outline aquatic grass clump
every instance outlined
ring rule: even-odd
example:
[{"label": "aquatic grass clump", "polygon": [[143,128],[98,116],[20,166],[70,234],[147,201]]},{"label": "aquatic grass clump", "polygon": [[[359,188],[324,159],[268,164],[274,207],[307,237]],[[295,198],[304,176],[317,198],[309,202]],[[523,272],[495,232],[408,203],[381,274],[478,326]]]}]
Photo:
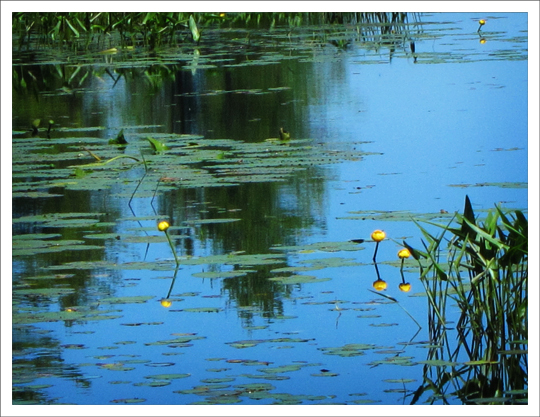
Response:
[{"label": "aquatic grass clump", "polygon": [[[413,402],[417,401],[425,390],[434,390],[433,400],[442,398],[444,402],[450,385],[453,389],[450,395],[459,397],[464,403],[501,403],[510,404],[527,402],[528,289],[528,220],[521,211],[516,210],[509,216],[499,206],[489,211],[483,223],[477,222],[470,200],[466,196],[464,213],[454,215],[458,227],[427,222],[443,230],[439,236],[434,236],[417,223],[428,243],[422,241],[425,251],[415,249],[403,242],[416,260],[420,263],[421,277],[428,299],[429,324],[431,343],[438,346],[430,351],[428,359],[436,359],[466,363],[459,368],[453,367],[451,373],[439,367],[435,376],[427,374],[433,370],[426,366],[424,374],[425,383],[415,393]],[[447,321],[447,301],[453,301],[457,304],[459,316],[454,329],[450,328],[451,321]],[[447,342],[448,335],[451,330],[455,330],[457,342],[455,349],[451,351]],[[446,255],[446,264],[441,260]]]}]

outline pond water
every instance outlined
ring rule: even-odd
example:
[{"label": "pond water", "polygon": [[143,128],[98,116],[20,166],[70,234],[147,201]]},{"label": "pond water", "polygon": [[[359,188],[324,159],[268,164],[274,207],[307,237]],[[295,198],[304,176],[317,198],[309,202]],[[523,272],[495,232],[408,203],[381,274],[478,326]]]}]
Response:
[{"label": "pond water", "polygon": [[[482,15],[447,13],[412,16],[408,24],[385,36],[363,32],[358,26],[206,30],[199,45],[183,44],[175,48],[120,50],[114,54],[45,50],[13,53],[13,401],[17,404],[376,404],[391,405],[410,404],[424,378],[430,341],[426,299],[414,261],[406,260],[402,278],[397,254],[403,240],[420,247],[422,234],[411,218],[448,223],[455,211],[461,211],[467,194],[479,213],[496,205],[528,212],[527,13]],[[446,398],[425,393],[415,403],[462,404],[449,387]],[[384,230],[388,238],[378,245],[376,264],[372,262],[375,246],[369,235],[376,229]],[[38,138],[25,133],[33,119],[42,119]],[[172,224],[167,232],[176,252],[156,224],[164,219]],[[108,143],[122,131],[128,143],[122,147]],[[387,282],[387,289],[378,293],[372,286],[379,278]],[[155,152],[147,136],[169,147]],[[290,132],[290,140],[279,140],[280,127]],[[402,279],[413,286],[410,292],[399,291]],[[482,31],[477,33],[479,18],[488,19]],[[46,121],[54,120],[48,139]]]}]

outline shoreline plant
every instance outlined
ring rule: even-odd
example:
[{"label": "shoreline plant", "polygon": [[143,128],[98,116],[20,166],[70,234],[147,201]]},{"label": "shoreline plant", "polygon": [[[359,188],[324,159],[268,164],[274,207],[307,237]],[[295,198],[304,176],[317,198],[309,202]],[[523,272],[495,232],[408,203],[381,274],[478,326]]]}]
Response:
[{"label": "shoreline plant", "polygon": [[[464,214],[456,213],[450,224],[427,223],[441,230],[440,234],[434,235],[416,221],[426,240],[422,240],[423,250],[415,249],[404,241],[404,245],[420,265],[420,279],[424,286],[428,301],[428,323],[431,346],[424,370],[424,382],[414,393],[412,404],[416,403],[426,391],[434,391],[426,402],[430,403],[442,399],[446,404],[448,396],[457,397],[465,404],[512,404],[527,403],[528,393],[527,347],[528,343],[528,220],[521,211],[515,210],[508,215],[498,206],[488,212],[484,222],[477,221],[470,200],[466,195]],[[458,317],[456,323],[449,316],[448,306],[453,302],[458,306]],[[455,336],[457,344],[447,343],[450,336]]]}]

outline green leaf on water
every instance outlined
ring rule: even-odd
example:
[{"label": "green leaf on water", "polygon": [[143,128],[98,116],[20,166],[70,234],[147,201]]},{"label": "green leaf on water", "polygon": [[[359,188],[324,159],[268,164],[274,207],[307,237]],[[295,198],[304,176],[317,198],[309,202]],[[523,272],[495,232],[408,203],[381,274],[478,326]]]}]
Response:
[{"label": "green leaf on water", "polygon": [[219,278],[229,278],[245,276],[250,272],[257,272],[253,270],[233,270],[231,271],[213,271],[194,273],[192,275],[193,277],[214,279]]},{"label": "green leaf on water", "polygon": [[293,246],[272,246],[271,249],[278,251],[301,253],[311,253],[319,251],[328,252],[351,251],[357,251],[365,249],[364,247],[357,244],[349,241],[343,242],[319,242],[305,245]]},{"label": "green leaf on water", "polygon": [[320,265],[318,266],[306,266],[286,267],[273,269],[269,272],[276,273],[286,273],[303,272],[307,271],[323,269],[325,267]]},{"label": "green leaf on water", "polygon": [[431,366],[456,366],[459,364],[456,362],[441,360],[425,360],[423,361],[418,361],[417,363],[421,364],[425,364]]},{"label": "green leaf on water", "polygon": [[109,144],[124,145],[128,144],[128,143],[125,138],[123,129],[122,128],[116,137],[117,138],[111,139],[109,140]]},{"label": "green leaf on water", "polygon": [[159,387],[166,386],[171,384],[171,382],[169,381],[151,381],[149,382],[143,382],[135,383],[132,385],[136,386],[140,386]]},{"label": "green leaf on water", "polygon": [[212,307],[201,307],[199,308],[188,308],[180,310],[173,310],[176,311],[190,312],[199,313],[217,313],[224,310],[222,308]]},{"label": "green leaf on water", "polygon": [[212,224],[229,223],[236,222],[241,220],[243,219],[237,218],[215,218],[213,219],[202,219],[192,220],[184,222],[184,224],[190,226],[206,224]]},{"label": "green leaf on water", "polygon": [[146,402],[146,399],[140,398],[128,398],[126,399],[115,399],[110,401],[111,403],[124,404],[132,404]]},{"label": "green leaf on water", "polygon": [[105,298],[100,300],[100,303],[105,304],[129,304],[136,303],[138,304],[143,303],[156,297],[152,296],[127,296],[125,297],[113,297]]},{"label": "green leaf on water", "polygon": [[371,366],[386,365],[411,366],[413,366],[416,364],[411,361],[414,358],[412,357],[391,356],[384,359],[385,360],[374,361],[368,364],[369,365]]},{"label": "green leaf on water", "polygon": [[170,148],[163,143],[151,137],[148,137],[146,138],[152,147],[155,152],[163,152],[170,149]]},{"label": "green leaf on water", "polygon": [[255,379],[274,380],[274,381],[287,380],[291,378],[289,376],[281,375],[276,375],[270,374],[272,375],[252,374],[241,374],[240,377]]},{"label": "green leaf on water", "polygon": [[201,379],[200,381],[207,384],[214,384],[230,382],[231,382],[237,379],[233,377],[226,377],[222,378],[215,378]]},{"label": "green leaf on water", "polygon": [[467,361],[463,363],[464,365],[473,366],[482,365],[497,364],[500,362],[498,361],[480,360],[470,360],[472,361]]},{"label": "green leaf on water", "polygon": [[193,17],[193,15],[190,15],[189,20],[189,27],[192,34],[193,39],[195,42],[199,42],[200,38],[200,33],[197,27],[197,25]]},{"label": "green leaf on water", "polygon": [[189,335],[191,336],[184,336],[173,339],[167,340],[157,341],[155,342],[145,343],[146,346],[157,345],[182,345],[194,340],[198,340],[205,339],[205,337],[193,335]]},{"label": "green leaf on water", "polygon": [[381,349],[377,346],[372,344],[347,344],[341,347],[337,347],[317,348],[327,355],[335,355],[343,357],[350,357],[364,355],[366,350]]},{"label": "green leaf on water", "polygon": [[384,382],[393,383],[402,383],[402,384],[414,382],[417,380],[415,379],[386,379],[382,381]]},{"label": "green leaf on water", "polygon": [[300,370],[303,366],[301,365],[294,364],[290,365],[286,365],[274,367],[270,367],[258,369],[258,371],[263,372],[268,374],[272,374],[288,372],[292,372]]},{"label": "green leaf on water", "polygon": [[272,277],[267,280],[278,282],[285,285],[301,284],[310,283],[318,283],[328,281],[332,279],[328,278],[323,278],[319,279],[314,276],[298,275],[292,275],[294,276],[282,277]]},{"label": "green leaf on water", "polygon": [[144,376],[144,378],[158,380],[163,380],[180,379],[188,377],[192,375],[188,373],[179,374],[178,373],[174,374],[160,374],[154,375]]}]

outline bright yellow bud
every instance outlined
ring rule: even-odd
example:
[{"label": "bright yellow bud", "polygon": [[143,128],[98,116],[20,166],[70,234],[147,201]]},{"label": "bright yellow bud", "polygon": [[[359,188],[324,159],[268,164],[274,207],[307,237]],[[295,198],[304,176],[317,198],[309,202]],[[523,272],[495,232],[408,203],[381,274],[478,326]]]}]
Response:
[{"label": "bright yellow bud", "polygon": [[160,221],[158,225],[158,230],[161,231],[166,231],[170,226],[170,224],[166,221]]},{"label": "bright yellow bud", "polygon": [[399,284],[399,289],[403,292],[409,292],[411,289],[411,284],[409,283],[403,283]]},{"label": "bright yellow bud", "polygon": [[168,308],[172,305],[172,301],[171,301],[168,299],[162,299],[160,302],[163,307]]},{"label": "bright yellow bud", "polygon": [[479,22],[480,25],[484,25],[486,22],[486,20],[482,19],[480,19]]},{"label": "bright yellow bud", "polygon": [[374,289],[378,291],[381,291],[386,289],[387,287],[387,283],[383,280],[379,279],[372,284]]},{"label": "bright yellow bud", "polygon": [[485,44],[487,42],[485,38],[482,38],[479,40],[480,44]]},{"label": "bright yellow bud", "polygon": [[406,248],[403,248],[405,249],[401,249],[398,253],[398,256],[400,259],[409,258],[411,255],[410,251]]},{"label": "bright yellow bud", "polygon": [[384,231],[380,230],[374,230],[376,231],[372,232],[371,237],[375,242],[379,242],[385,239],[386,235]]}]

